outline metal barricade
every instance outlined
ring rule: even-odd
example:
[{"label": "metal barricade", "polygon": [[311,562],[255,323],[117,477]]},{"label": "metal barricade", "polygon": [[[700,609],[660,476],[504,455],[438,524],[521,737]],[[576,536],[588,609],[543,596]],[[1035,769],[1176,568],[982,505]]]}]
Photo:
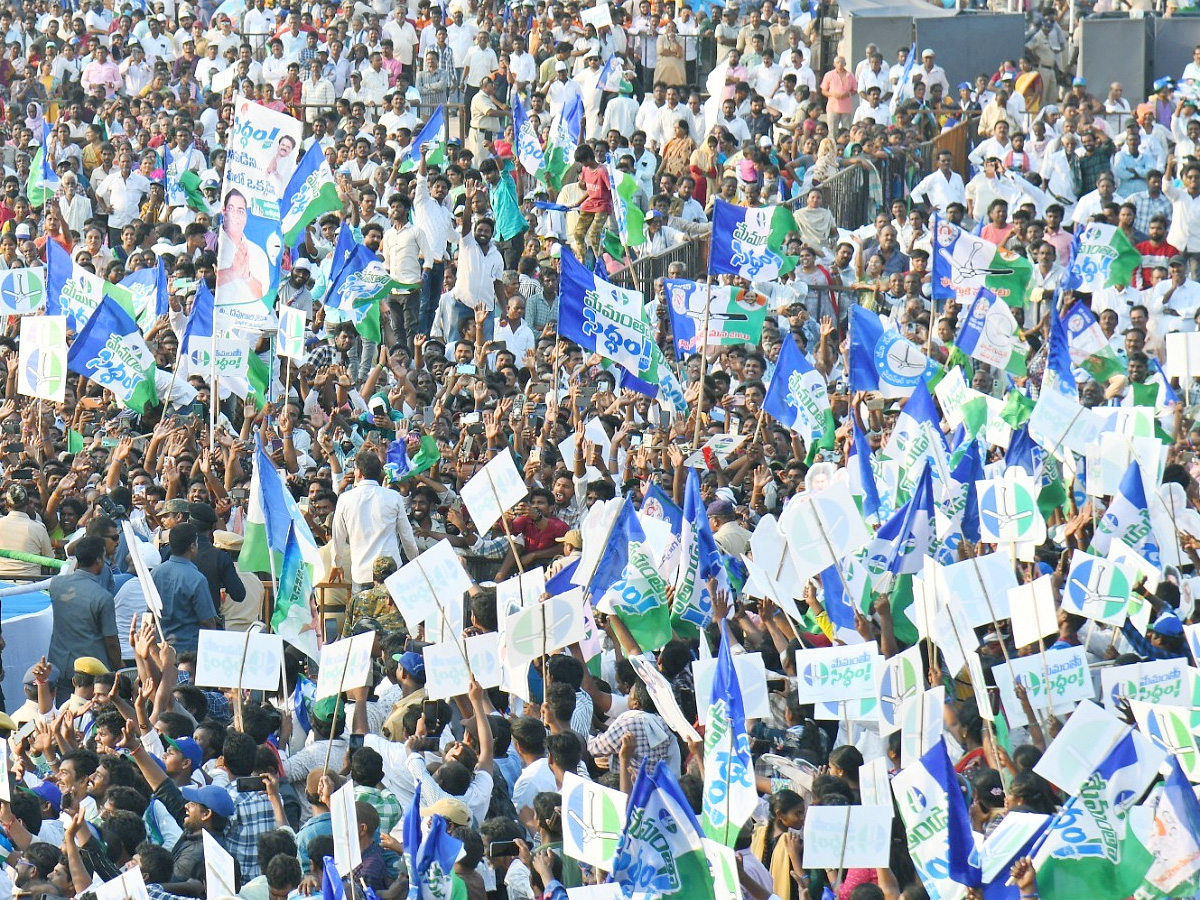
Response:
[{"label": "metal barricade", "polygon": [[639,258],[611,275],[609,280],[623,287],[639,290],[648,298],[653,295],[656,280],[666,276],[671,265],[678,262],[683,264],[683,277],[694,280],[703,278],[707,270],[708,250],[708,238],[702,238],[677,245],[659,253]]},{"label": "metal barricade", "polygon": [[823,196],[823,205],[831,211],[838,226],[847,229],[856,229],[871,220],[869,170],[861,165],[853,165],[842,169],[833,176],[817,185]]}]

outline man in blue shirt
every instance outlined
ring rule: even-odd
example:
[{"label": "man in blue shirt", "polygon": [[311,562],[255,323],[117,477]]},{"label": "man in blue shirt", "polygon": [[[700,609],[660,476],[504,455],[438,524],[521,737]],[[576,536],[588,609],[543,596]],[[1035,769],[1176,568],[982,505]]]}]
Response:
[{"label": "man in blue shirt", "polygon": [[217,616],[207,580],[194,563],[198,548],[198,533],[195,525],[184,523],[171,529],[169,536],[170,557],[152,571],[152,577],[161,598],[163,607],[162,626],[165,634],[178,653],[197,650],[198,633],[201,628],[216,628]]},{"label": "man in blue shirt", "polygon": [[101,574],[105,567],[105,539],[95,536],[88,536],[78,540],[73,549],[77,564],[74,571],[53,577],[49,587],[53,610],[53,624],[48,656],[49,660],[62,675],[57,686],[57,696],[60,703],[65,701],[72,691],[71,675],[76,658],[88,656],[107,661],[114,670],[120,667],[121,653],[117,635],[113,594],[103,586]]}]

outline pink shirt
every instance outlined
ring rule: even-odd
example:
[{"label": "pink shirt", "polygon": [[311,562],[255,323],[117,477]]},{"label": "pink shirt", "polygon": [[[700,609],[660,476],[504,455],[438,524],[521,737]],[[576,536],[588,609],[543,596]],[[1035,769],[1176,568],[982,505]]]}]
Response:
[{"label": "pink shirt", "polygon": [[850,114],[855,110],[857,85],[853,74],[848,70],[843,74],[839,74],[835,69],[826,73],[822,79],[821,86],[822,92],[839,93],[844,93],[848,96],[838,98],[834,97],[827,97],[826,108],[828,112],[839,114]]}]

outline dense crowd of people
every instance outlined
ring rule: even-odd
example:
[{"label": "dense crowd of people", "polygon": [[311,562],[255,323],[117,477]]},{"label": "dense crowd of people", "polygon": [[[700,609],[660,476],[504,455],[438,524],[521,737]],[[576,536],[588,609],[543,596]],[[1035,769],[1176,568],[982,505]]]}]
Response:
[{"label": "dense crowd of people", "polygon": [[[0,5],[0,305],[5,383],[0,405],[0,580],[49,596],[52,636],[0,712],[9,775],[0,792],[0,897],[512,898],[715,896],[756,900],[1195,897],[1200,870],[1194,604],[1200,545],[1192,341],[1200,316],[1200,57],[1140,98],[1077,77],[1079,22],[1064,0],[1030,10],[1024,51],[951,84],[933,48],[871,46],[856,60],[824,39],[839,13],[823,3],[570,2],[326,3],[26,0]],[[240,667],[249,677],[251,638],[285,636],[275,690],[213,682],[211,631],[245,635]],[[846,222],[829,204],[828,182],[855,168],[872,218]],[[370,633],[370,665],[353,687],[318,662]],[[865,692],[827,690],[843,650],[866,653]],[[247,164],[247,146],[268,135],[273,156]],[[766,246],[771,278],[743,269]],[[969,133],[965,158],[935,139]],[[237,371],[217,375],[223,352],[241,354]],[[992,302],[1012,328],[993,334]]]}]

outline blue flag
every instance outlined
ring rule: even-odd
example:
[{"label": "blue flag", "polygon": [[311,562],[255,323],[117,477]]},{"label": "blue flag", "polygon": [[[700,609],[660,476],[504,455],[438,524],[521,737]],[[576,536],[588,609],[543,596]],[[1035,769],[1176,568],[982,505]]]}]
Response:
[{"label": "blue flag", "polygon": [[422,838],[420,806],[421,802],[421,786],[419,780],[416,785],[413,801],[405,812],[402,822],[402,832],[403,852],[407,869],[411,873],[416,871],[416,857]]},{"label": "blue flag", "polygon": [[333,857],[326,856],[323,860],[322,900],[345,900],[346,896],[342,879],[338,871]]},{"label": "blue flag", "polygon": [[935,513],[932,483],[932,468],[927,462],[921,473],[912,496],[881,525],[869,547],[867,565],[873,573],[913,574],[921,571],[933,538]]},{"label": "blue flag", "polygon": [[807,360],[796,342],[789,335],[783,341],[775,370],[761,408],[784,426],[802,435],[807,445],[818,441],[835,427],[825,379]]},{"label": "blue flag", "polygon": [[1158,543],[1152,524],[1140,466],[1136,460],[1131,461],[1121,480],[1118,490],[1096,526],[1092,547],[1099,555],[1108,555],[1114,539],[1120,540],[1157,568],[1161,564]]},{"label": "blue flag", "polygon": [[666,763],[643,763],[627,800],[626,823],[620,837],[608,880],[619,885],[625,897],[675,900],[686,895],[689,900],[714,900],[714,885],[703,843],[704,833],[686,797]]},{"label": "blue flag", "polygon": [[121,287],[128,288],[133,297],[133,302],[139,323],[144,329],[148,329],[154,318],[169,314],[169,305],[167,276],[162,258],[158,257],[157,267],[140,269],[128,275],[120,282]]},{"label": "blue flag", "polygon": [[[140,413],[158,402],[155,360],[133,318],[114,299],[103,297],[70,346],[67,357],[67,367],[71,371],[89,378],[112,392],[121,404]],[[50,246],[57,246],[57,242],[49,241]]]},{"label": "blue flag", "polygon": [[640,511],[645,515],[668,522],[675,533],[680,533],[682,528],[683,514],[682,508],[675,504],[657,484],[651,484],[649,488],[644,491]]},{"label": "blue flag", "polygon": [[977,482],[984,479],[983,463],[977,448],[977,441],[972,439],[967,445],[962,457],[951,474],[951,479],[963,488],[964,493],[961,512],[960,529],[964,537],[976,544],[980,539],[980,518],[977,487]]},{"label": "blue flag", "polygon": [[[898,81],[895,102],[897,104],[904,100],[907,96],[911,95],[911,90],[910,83],[912,71],[917,57],[916,42],[914,41],[911,46],[901,75]],[[817,0],[810,0],[811,4]]]},{"label": "blue flag", "polygon": [[289,180],[279,204],[284,246],[296,246],[303,237],[306,228],[324,214],[340,210],[343,205],[337,191],[337,185],[320,142],[314,141],[305,153]]},{"label": "blue flag", "polygon": [[938,366],[914,344],[906,339],[892,326],[885,329],[879,315],[856,305],[850,308],[849,333],[850,386],[852,391],[879,391],[887,398],[910,396],[915,388],[936,373]]},{"label": "blue flag", "polygon": [[339,230],[334,250],[331,259],[329,280],[331,284],[340,273],[342,268],[349,260],[354,253],[357,246],[352,227],[344,221]]},{"label": "blue flag", "polygon": [[198,374],[207,379],[210,365],[210,356],[212,351],[214,330],[214,295],[202,279],[192,303],[192,308],[186,324],[179,352],[180,375]]},{"label": "blue flag", "polygon": [[568,592],[576,587],[571,579],[579,564],[580,559],[577,554],[574,559],[558,570],[556,574],[545,580],[545,587],[546,593],[553,596]]},{"label": "blue flag", "polygon": [[864,516],[878,516],[881,505],[878,489],[871,465],[872,452],[856,416],[852,416],[853,440],[850,458],[847,466],[852,494],[860,498]]},{"label": "blue flag", "polygon": [[443,105],[439,105],[412,141],[406,155],[401,161],[408,161],[414,169],[419,163],[421,158],[421,147],[428,143],[441,143],[444,139],[445,122]]},{"label": "blue flag", "polygon": [[418,900],[422,898],[446,898],[450,896],[454,864],[462,847],[462,842],[448,833],[446,819],[439,815],[433,815],[428,830],[414,856],[414,866],[411,872],[412,882],[409,888],[409,900]]},{"label": "blue flag", "polygon": [[[255,446],[254,473],[259,482],[259,493],[268,547],[275,552],[285,552],[288,540],[288,534],[292,524],[291,516],[284,495],[287,490],[274,465],[269,458],[262,444],[261,437],[255,433]],[[251,524],[252,516],[248,514],[247,527]]]},{"label": "blue flag", "polygon": [[713,227],[709,268],[710,274],[729,274],[755,281],[767,282],[775,280],[791,271],[795,265],[795,259],[784,254],[787,235],[797,229],[791,210],[784,206],[749,208],[728,203],[718,198],[715,202],[713,213]]},{"label": "blue flag", "polygon": [[981,882],[977,858],[973,861],[974,841],[965,801],[946,751],[944,739],[939,738],[936,744],[917,761],[904,767],[893,779],[892,786],[906,831],[913,836],[911,854],[918,874],[931,896],[944,896],[955,891],[950,885],[977,886]]},{"label": "blue flag", "polygon": [[645,316],[643,294],[618,287],[589,270],[565,247],[562,253],[559,328],[560,334],[573,340],[586,351],[594,352],[617,363],[644,380],[653,381],[658,378],[660,353],[656,355],[653,331]]},{"label": "blue flag", "polygon": [[1050,332],[1047,351],[1046,374],[1054,373],[1057,381],[1055,386],[1062,392],[1073,398],[1077,396],[1077,388],[1069,347],[1069,340],[1064,322],[1057,314],[1057,293],[1050,316]]},{"label": "blue flag", "polygon": [[823,605],[831,623],[838,629],[847,629],[854,630],[855,626],[854,608],[847,594],[836,564],[822,571],[819,576],[823,595]]},{"label": "blue flag", "polygon": [[628,553],[629,543],[633,541],[644,542],[646,537],[630,500],[625,497],[611,529],[609,539],[588,585],[587,591],[594,597],[599,598],[614,584],[623,578],[629,560]]},{"label": "blue flag", "polygon": [[706,837],[732,848],[743,824],[751,817],[758,803],[753,763],[747,731],[741,691],[729,644],[728,627],[722,627],[720,645],[712,684],[704,747],[704,786],[702,804],[702,821]]},{"label": "blue flag", "polygon": [[[545,152],[540,137],[529,118],[519,95],[513,93],[513,109],[515,140],[515,155],[522,168],[530,175],[534,175],[545,166]],[[543,201],[538,201],[534,204],[540,208],[556,208],[562,211],[567,211],[568,207],[561,207],[557,204],[537,205]]]},{"label": "blue flag", "polygon": [[727,579],[721,560],[721,556],[710,527],[706,509],[700,495],[699,477],[695,469],[689,468],[686,482],[680,543],[681,560],[676,578],[674,601],[672,605],[672,620],[677,625],[684,624],[698,628],[704,628],[712,619],[712,598],[708,585],[709,578]]},{"label": "blue flag", "polygon": [[306,733],[311,731],[309,712],[310,705],[315,702],[316,682],[309,679],[302,674],[298,674],[295,687],[292,693],[292,707],[298,723]]}]

